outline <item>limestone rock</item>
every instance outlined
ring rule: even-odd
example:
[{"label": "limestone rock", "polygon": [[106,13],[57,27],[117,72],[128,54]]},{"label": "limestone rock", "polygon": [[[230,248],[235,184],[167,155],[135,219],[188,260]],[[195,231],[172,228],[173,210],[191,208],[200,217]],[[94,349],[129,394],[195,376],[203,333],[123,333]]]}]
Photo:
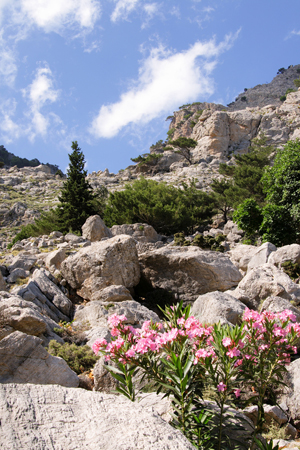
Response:
[{"label": "limestone rock", "polygon": [[115,236],[122,234],[132,236],[136,241],[144,243],[148,242],[150,243],[154,243],[158,241],[158,236],[156,232],[152,226],[147,224],[141,223],[137,223],[133,224],[115,225],[111,229],[112,235]]},{"label": "limestone rock", "polygon": [[143,306],[137,302],[132,300],[133,301],[126,301],[120,302],[110,305],[108,305],[99,301],[92,301],[83,306],[82,304],[77,310],[74,317],[75,323],[87,324],[89,328],[99,327],[107,327],[107,318],[113,314],[121,315],[124,314],[127,319],[124,323],[139,327],[147,320],[152,320],[155,322],[159,321],[157,314]]},{"label": "limestone rock", "polygon": [[93,294],[93,300],[99,300],[103,302],[119,302],[127,300],[133,300],[129,290],[124,286],[120,285],[121,286],[111,285]]},{"label": "limestone rock", "polygon": [[63,293],[47,276],[45,270],[41,269],[35,271],[32,278],[34,282],[45,296],[64,314],[67,316],[70,316],[72,309],[72,303]]},{"label": "limestone rock", "polygon": [[40,450],[42,445],[44,449],[85,450],[91,449],[114,450],[193,450],[195,449],[182,434],[167,423],[150,407],[143,407],[137,402],[131,402],[123,396],[108,395],[98,392],[93,392],[81,389],[72,389],[59,386],[44,386],[8,384],[0,387],[1,391],[0,410],[2,425],[0,429],[0,440],[4,445],[6,449]]},{"label": "limestone rock", "polygon": [[248,268],[247,270],[249,271],[254,268],[258,267],[268,262],[268,259],[272,252],[274,252],[277,250],[276,246],[271,243],[267,242],[257,248],[248,264]]},{"label": "limestone rock", "polygon": [[6,284],[1,271],[0,272],[0,291],[5,291],[6,289]]},{"label": "limestone rock", "polygon": [[270,296],[278,296],[289,300],[293,300],[297,302],[297,305],[300,301],[300,287],[295,283],[283,272],[273,265],[268,263],[266,263],[258,267],[249,271],[239,284],[237,288],[229,293],[243,302],[250,308],[257,309],[261,301]]},{"label": "limestone rock", "polygon": [[243,303],[226,293],[216,291],[201,295],[200,295],[194,303],[191,309],[191,314],[197,318],[200,322],[204,323],[213,324],[219,322],[223,324],[232,324],[234,325],[240,323],[244,311],[246,307]]},{"label": "limestone rock", "polygon": [[230,250],[227,254],[229,255],[230,259],[235,266],[241,270],[241,271],[246,272],[248,267],[248,264],[254,254],[257,250],[257,246],[241,244]]},{"label": "limestone rock", "polygon": [[61,264],[66,258],[66,252],[64,248],[61,248],[59,249],[49,253],[46,257],[45,260],[45,266],[50,269],[50,268],[54,266],[56,269],[60,269]]},{"label": "limestone rock", "polygon": [[287,387],[285,387],[283,392],[280,397],[279,406],[283,408],[284,411],[288,411],[295,423],[297,427],[299,427],[300,421],[300,359],[296,359],[287,366],[287,377],[286,379]]},{"label": "limestone rock", "polygon": [[268,262],[277,266],[277,267],[281,267],[282,262],[290,261],[294,263],[300,264],[300,245],[298,244],[290,244],[292,245],[287,245],[279,248],[274,252],[271,253],[269,257]]},{"label": "limestone rock", "polygon": [[99,215],[93,215],[95,216],[90,216],[86,221],[82,227],[82,237],[91,241],[91,242],[100,241],[102,238],[106,237],[111,238],[112,236],[111,231],[107,228],[105,224]]},{"label": "limestone rock", "polygon": [[289,310],[293,312],[293,314],[295,314],[297,323],[298,322],[300,322],[300,311],[296,307],[291,304],[289,300],[279,297],[275,296],[271,296],[266,299],[263,303],[261,307],[261,311],[270,311],[274,313],[279,313],[285,310]]},{"label": "limestone rock", "polygon": [[29,270],[33,267],[37,260],[37,257],[33,255],[19,255],[15,257],[14,258],[12,262],[9,266],[8,268],[10,272],[17,268],[21,268],[28,271]]},{"label": "limestone rock", "polygon": [[181,299],[185,300],[194,301],[200,295],[208,292],[217,290],[224,291],[237,285],[242,277],[239,271],[232,263],[227,256],[219,252],[205,251],[195,246],[185,247],[175,247],[167,246],[151,252],[145,252],[139,256],[143,276],[148,283],[154,288],[160,288],[178,294]]},{"label": "limestone rock", "polygon": [[35,336],[30,336],[19,331],[16,331],[0,341],[0,357],[1,361],[0,370],[0,383],[22,383],[45,384],[58,384],[69,387],[77,387],[79,384],[78,376],[72,371],[63,359],[50,355],[42,345],[42,339]]},{"label": "limestone rock", "polygon": [[29,277],[30,273],[30,272],[25,270],[21,268],[15,268],[17,269],[13,269],[10,274],[7,278],[7,282],[10,283],[15,283],[19,278],[24,279]]},{"label": "limestone rock", "polygon": [[40,313],[37,306],[30,302],[24,300],[17,296],[11,296],[10,298],[6,299],[0,296],[0,315],[5,318],[5,323],[9,326],[14,330],[21,331],[29,335],[34,335],[38,336],[46,331],[46,324],[43,317]]},{"label": "limestone rock", "polygon": [[138,284],[140,277],[140,270],[135,243],[131,237],[123,235],[119,235],[107,240],[94,243],[90,246],[79,250],[76,254],[68,257],[61,265],[61,272],[63,276],[73,288],[77,290],[78,295],[86,299],[92,300],[94,294],[108,286],[113,285],[122,285],[126,287],[132,287]]}]

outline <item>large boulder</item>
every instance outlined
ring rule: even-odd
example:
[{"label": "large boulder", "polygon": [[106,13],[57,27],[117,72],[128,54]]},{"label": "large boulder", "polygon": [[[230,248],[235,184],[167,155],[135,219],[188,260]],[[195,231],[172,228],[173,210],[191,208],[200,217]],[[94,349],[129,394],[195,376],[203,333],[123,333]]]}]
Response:
[{"label": "large boulder", "polygon": [[136,241],[145,243],[147,242],[154,243],[158,241],[158,237],[157,233],[152,226],[147,224],[141,223],[132,224],[114,225],[111,229],[112,235],[115,236],[122,234],[132,236]]},{"label": "large boulder", "polygon": [[82,227],[82,235],[84,239],[88,239],[92,242],[100,241],[103,238],[111,238],[112,234],[108,227],[107,228],[105,224],[99,215],[93,215],[95,216],[90,216],[86,221]]},{"label": "large boulder", "polygon": [[47,449],[82,450],[94,449],[113,450],[194,450],[194,446],[184,437],[180,431],[170,426],[150,405],[142,406],[137,402],[131,402],[123,396],[108,395],[98,392],[93,392],[81,389],[72,389],[59,386],[45,386],[8,384],[0,387],[0,415],[1,419],[0,440],[5,449],[39,450],[43,448]]},{"label": "large boulder", "polygon": [[215,291],[199,296],[193,305],[190,313],[203,323],[212,324],[219,322],[223,324],[237,324],[241,322],[241,317],[246,307],[243,303],[227,293]]},{"label": "large boulder", "polygon": [[242,277],[239,271],[232,263],[228,257],[222,253],[202,250],[198,247],[193,246],[187,247],[179,247],[167,246],[157,250],[140,254],[140,262],[144,279],[154,288],[158,288],[178,294],[180,298],[186,301],[194,301],[199,295],[218,290],[224,291],[237,285]]},{"label": "large boulder", "polygon": [[35,336],[30,336],[19,331],[16,331],[0,341],[0,358],[1,362],[0,369],[0,383],[22,383],[45,384],[58,384],[69,387],[78,387],[79,383],[78,376],[74,373],[63,359],[50,355],[42,345],[42,339]]},{"label": "large boulder", "polygon": [[268,259],[272,252],[274,252],[277,250],[276,246],[269,242],[265,242],[267,243],[262,244],[254,253],[248,264],[248,269],[246,270],[250,271],[250,270],[260,266],[268,262]]},{"label": "large boulder", "polygon": [[43,317],[40,313],[39,308],[34,304],[30,302],[26,301],[21,298],[17,296],[12,296],[9,298],[4,298],[0,296],[0,313],[1,317],[5,320],[5,325],[9,326],[14,330],[21,331],[27,334],[32,335],[38,336],[46,332],[46,324]]},{"label": "large boulder", "polygon": [[268,262],[277,266],[277,267],[281,267],[281,264],[285,262],[290,261],[294,263],[300,264],[300,245],[298,244],[290,244],[292,245],[288,245],[281,247],[274,252],[271,253],[269,257]]},{"label": "large boulder", "polygon": [[61,272],[63,276],[73,288],[77,290],[78,295],[86,299],[91,300],[98,296],[99,291],[111,285],[122,285],[128,288],[138,284],[140,277],[140,270],[135,242],[131,237],[124,235],[120,235],[107,240],[93,243],[91,246],[81,249],[74,255],[68,257],[61,265]]},{"label": "large boulder", "polygon": [[32,280],[44,295],[65,315],[70,317],[72,310],[73,305],[66,295],[61,291],[57,285],[53,283],[47,275],[47,272],[41,268],[40,270],[36,269],[32,276]]},{"label": "large boulder", "polygon": [[295,283],[282,271],[272,264],[266,263],[254,269],[253,269],[244,277],[235,290],[227,292],[246,304],[249,308],[256,309],[258,308],[261,302],[270,296],[276,296],[295,301],[297,304],[300,303],[300,287]]}]

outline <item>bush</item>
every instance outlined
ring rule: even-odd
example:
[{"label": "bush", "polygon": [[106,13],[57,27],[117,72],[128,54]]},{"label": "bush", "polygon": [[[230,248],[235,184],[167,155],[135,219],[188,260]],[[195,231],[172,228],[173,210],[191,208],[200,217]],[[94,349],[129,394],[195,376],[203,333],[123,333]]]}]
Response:
[{"label": "bush", "polygon": [[261,210],[257,203],[254,199],[250,198],[251,199],[247,199],[239,205],[233,215],[233,220],[237,223],[238,227],[244,231],[250,236],[258,232],[263,219],[262,215]]},{"label": "bush", "polygon": [[189,186],[185,184],[179,189],[162,182],[161,183],[141,177],[140,179],[135,181],[131,184],[125,184],[125,191],[117,191],[110,194],[104,213],[104,220],[107,226],[135,223],[146,223],[154,227],[157,232],[168,235],[171,235],[178,232],[184,232],[187,234],[193,234],[196,228],[207,225],[210,221],[215,212],[214,207],[214,200],[206,193],[196,189],[194,180]]},{"label": "bush", "polygon": [[59,344],[56,340],[51,340],[49,344],[48,351],[51,355],[60,357],[66,361],[69,366],[75,373],[80,374],[87,371],[90,371],[94,366],[99,357],[96,357],[90,347],[86,346],[77,346],[74,344],[64,343],[66,344]]},{"label": "bush", "polygon": [[259,229],[260,234],[262,237],[263,242],[271,242],[278,247],[294,243],[297,237],[296,232],[290,212],[285,206],[281,206],[273,204],[268,204],[262,209],[262,213],[263,219]]}]

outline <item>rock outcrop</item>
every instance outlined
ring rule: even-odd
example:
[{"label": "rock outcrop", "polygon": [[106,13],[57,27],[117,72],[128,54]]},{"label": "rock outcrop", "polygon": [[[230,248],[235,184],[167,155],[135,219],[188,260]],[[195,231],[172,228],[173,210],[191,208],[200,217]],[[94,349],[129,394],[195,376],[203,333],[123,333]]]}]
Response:
[{"label": "rock outcrop", "polygon": [[7,384],[0,386],[0,414],[1,418],[0,441],[4,448],[12,450],[39,450],[43,447],[68,450],[86,450],[90,449],[113,450],[193,450],[194,448],[180,432],[172,427],[155,412],[151,405],[144,407],[137,402],[131,402],[122,396],[107,395],[99,392],[91,392],[80,389],[74,389],[58,386],[46,386]]},{"label": "rock outcrop", "polygon": [[208,292],[217,290],[224,291],[237,285],[242,278],[241,274],[226,255],[217,252],[201,250],[199,247],[192,246],[188,247],[177,247],[167,246],[154,251],[142,253],[139,257],[142,269],[142,276],[152,287],[171,291],[182,299],[188,301],[194,301],[200,295]]}]

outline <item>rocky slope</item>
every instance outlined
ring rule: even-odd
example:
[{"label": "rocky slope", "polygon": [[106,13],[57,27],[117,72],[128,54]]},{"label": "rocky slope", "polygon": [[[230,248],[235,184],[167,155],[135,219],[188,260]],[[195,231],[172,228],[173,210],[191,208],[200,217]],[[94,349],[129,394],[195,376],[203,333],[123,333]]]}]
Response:
[{"label": "rocky slope", "polygon": [[[191,137],[197,141],[197,146],[192,151],[192,165],[167,143],[152,147],[149,151],[162,155],[154,165],[132,165],[116,174],[110,173],[108,169],[88,174],[88,179],[94,190],[104,186],[112,191],[122,189],[125,183],[142,176],[177,186],[191,178],[197,179],[197,188],[209,191],[212,178],[219,178],[218,168],[220,163],[234,164],[234,154],[248,151],[252,139],[262,135],[266,137],[268,145],[272,145],[276,148],[281,147],[290,139],[300,138],[300,91],[295,88],[293,80],[300,77],[300,64],[282,71],[270,83],[256,86],[239,95],[234,103],[228,106],[197,102],[191,105],[183,105],[171,118],[169,137],[175,139],[180,136]],[[49,166],[41,165],[34,168],[27,167],[23,169],[3,167],[0,171],[0,247],[5,248],[10,239],[23,225],[33,221],[42,210],[55,206],[63,180],[58,176],[53,175]],[[291,87],[297,91],[288,94],[285,101],[280,101],[280,97]],[[43,202],[39,201],[43,196]]]}]

